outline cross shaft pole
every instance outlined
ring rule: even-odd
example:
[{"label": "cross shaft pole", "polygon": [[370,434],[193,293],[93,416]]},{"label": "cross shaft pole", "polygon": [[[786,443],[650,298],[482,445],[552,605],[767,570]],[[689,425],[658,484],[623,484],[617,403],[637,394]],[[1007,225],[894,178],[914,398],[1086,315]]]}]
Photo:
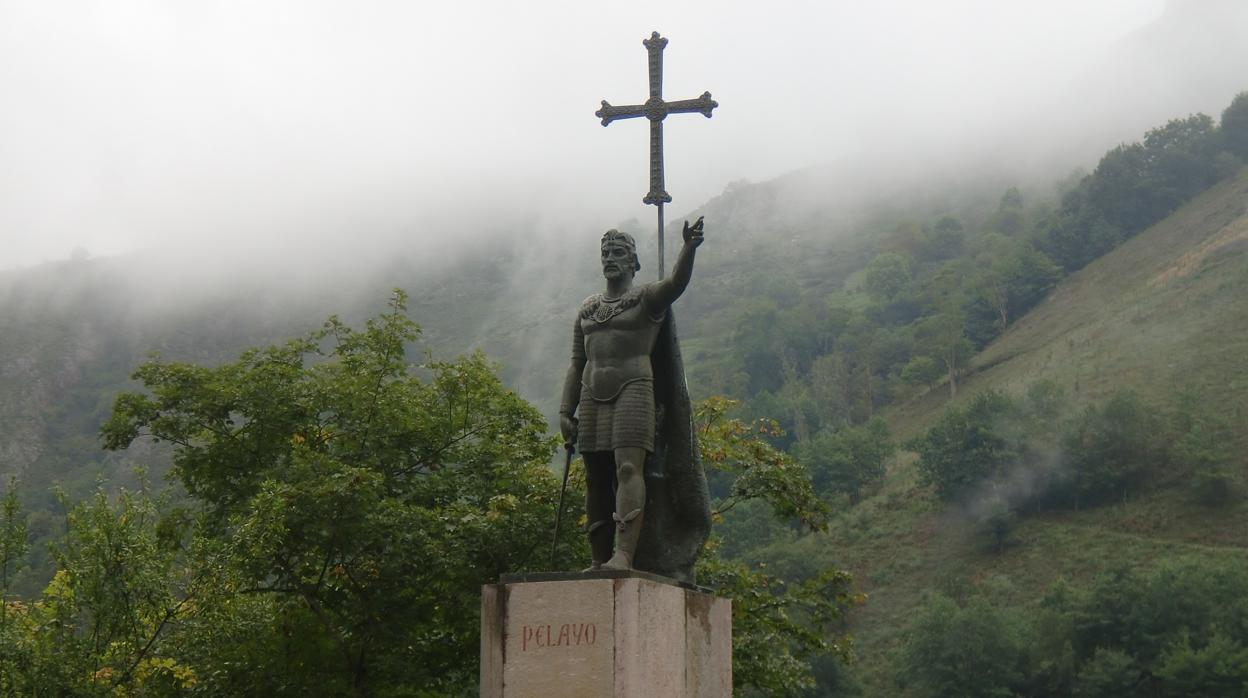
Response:
[{"label": "cross shaft pole", "polygon": [[595,113],[604,127],[616,120],[643,117],[650,121],[650,189],[643,198],[643,204],[657,206],[658,234],[659,278],[665,275],[664,255],[664,226],[663,205],[673,200],[665,188],[663,158],[663,121],[669,114],[682,113],[701,113],[709,119],[718,103],[711,98],[710,92],[704,92],[699,98],[665,102],[662,97],[662,55],[668,41],[656,31],[642,43],[648,52],[649,84],[649,98],[644,104],[620,106],[613,106],[603,99],[600,109]]}]

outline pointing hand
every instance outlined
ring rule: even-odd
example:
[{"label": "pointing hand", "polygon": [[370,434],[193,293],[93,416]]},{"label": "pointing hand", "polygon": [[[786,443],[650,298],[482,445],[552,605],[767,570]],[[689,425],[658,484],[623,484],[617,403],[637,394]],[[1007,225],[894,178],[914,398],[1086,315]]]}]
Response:
[{"label": "pointing hand", "polygon": [[700,216],[691,227],[687,219],[684,223],[682,235],[685,243],[696,248],[704,241],[704,231],[703,233],[704,217]]}]

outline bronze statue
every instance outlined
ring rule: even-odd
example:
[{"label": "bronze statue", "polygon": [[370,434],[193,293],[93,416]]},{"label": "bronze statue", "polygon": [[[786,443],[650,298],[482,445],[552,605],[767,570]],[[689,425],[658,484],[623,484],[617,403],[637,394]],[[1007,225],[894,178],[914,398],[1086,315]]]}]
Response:
[{"label": "bronze statue", "polygon": [[692,582],[694,561],[709,532],[709,499],[692,432],[691,413],[670,306],[685,290],[691,278],[696,248],[703,243],[703,218],[691,226],[684,222],[683,245],[669,278],[634,287],[634,276],[640,268],[633,237],[611,229],[601,239],[601,263],[607,289],[584,300],[574,323],[572,360],[565,381],[559,422],[565,442],[576,445],[585,460],[587,486],[586,505],[593,569],[638,569]]}]

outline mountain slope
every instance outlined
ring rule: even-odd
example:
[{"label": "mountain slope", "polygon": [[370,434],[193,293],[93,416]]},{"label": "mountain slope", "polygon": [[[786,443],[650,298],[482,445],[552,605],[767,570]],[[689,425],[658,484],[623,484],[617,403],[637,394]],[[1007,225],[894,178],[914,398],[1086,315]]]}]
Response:
[{"label": "mountain slope", "polygon": [[[1130,388],[1152,399],[1171,395],[1177,387],[1191,388],[1234,408],[1248,408],[1248,304],[1243,295],[1248,286],[1248,171],[1212,188],[1160,223],[1064,280],[1045,300],[976,356],[964,393],[993,388],[1017,392],[1038,380],[1053,380],[1078,400],[1098,399],[1117,389]],[[898,408],[895,419],[907,432],[937,415],[944,393],[933,393]]]},{"label": "mountain slope", "polygon": [[[561,247],[526,245],[524,235],[466,263],[435,271],[400,265],[346,291],[329,279],[313,291],[280,298],[264,284],[232,288],[153,311],[139,309],[119,270],[104,264],[64,264],[0,282],[0,419],[0,474],[20,471],[33,489],[69,472],[80,477],[74,495],[94,486],[95,472],[122,475],[130,465],[159,462],[150,451],[101,455],[94,435],[117,390],[130,387],[126,377],[148,351],[161,350],[166,358],[212,364],[229,358],[242,348],[298,335],[334,311],[350,322],[371,314],[393,285],[412,291],[412,313],[438,357],[479,347],[504,364],[505,379],[549,413],[553,411],[566,358],[570,307],[601,284],[594,265],[598,232]],[[1097,401],[1112,391],[1130,387],[1159,404],[1179,387],[1195,387],[1244,423],[1248,387],[1248,172],[1241,172],[1067,279],[976,358],[958,400],[990,387],[1017,393],[1039,379],[1053,380],[1078,402]],[[998,556],[984,551],[975,537],[968,511],[946,508],[919,484],[912,456],[903,454],[892,466],[883,489],[839,515],[829,535],[800,536],[784,531],[748,553],[798,577],[825,566],[849,567],[871,598],[852,623],[862,658],[859,673],[871,696],[896,694],[893,670],[909,621],[929,590],[956,595],[981,590],[1006,604],[1031,604],[1056,578],[1082,579],[1114,563],[1150,563],[1176,556],[1248,559],[1248,504],[1216,511],[1191,504],[1176,491],[1161,488],[1116,505],[1078,512],[1058,511],[1023,518],[1014,545]],[[948,202],[902,199],[890,210],[837,220],[785,200],[782,186],[746,185],[704,205],[712,231],[699,256],[698,279],[677,309],[695,393],[713,384],[715,370],[727,371],[744,304],[769,295],[819,303],[841,292],[876,252],[872,234],[895,229],[899,218],[957,211]],[[949,404],[944,390],[935,389],[893,407],[885,414],[902,437],[916,435]]]},{"label": "mountain slope", "polygon": [[[1065,280],[1045,301],[979,354],[957,400],[965,401],[978,390],[1001,389],[1017,394],[1036,380],[1054,380],[1079,402],[1098,400],[1114,390],[1132,389],[1160,405],[1179,388],[1194,388],[1234,419],[1242,446],[1248,442],[1248,295],[1248,177],[1248,170],[1203,194],[1161,222]],[[1198,560],[1232,559],[1248,564],[1248,501],[1217,510],[1190,502],[1172,477],[1158,488],[1118,504],[1080,511],[1050,511],[1021,518],[1012,545],[999,555],[986,551],[975,534],[971,510],[942,505],[918,481],[913,454],[901,455],[880,492],[842,515],[828,537],[809,537],[767,550],[774,565],[804,567],[817,558],[849,566],[871,599],[852,621],[862,663],[857,670],[869,696],[904,692],[894,673],[908,624],[930,591],[961,598],[977,592],[1006,605],[1034,604],[1057,579],[1083,580],[1114,565],[1147,566],[1181,556]],[[889,411],[890,421],[903,436],[915,435],[934,420],[948,402],[946,390],[935,390]]]}]

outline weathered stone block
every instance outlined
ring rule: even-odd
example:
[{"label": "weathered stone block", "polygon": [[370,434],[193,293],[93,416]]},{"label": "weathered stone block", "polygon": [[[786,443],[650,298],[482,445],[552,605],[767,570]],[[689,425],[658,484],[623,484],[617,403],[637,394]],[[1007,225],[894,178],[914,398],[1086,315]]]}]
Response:
[{"label": "weathered stone block", "polygon": [[700,589],[643,572],[599,572],[579,574],[559,573],[506,577],[499,584],[482,587],[481,696],[491,698],[513,698],[575,696],[579,698],[672,697],[722,698],[731,695],[731,604]]}]

